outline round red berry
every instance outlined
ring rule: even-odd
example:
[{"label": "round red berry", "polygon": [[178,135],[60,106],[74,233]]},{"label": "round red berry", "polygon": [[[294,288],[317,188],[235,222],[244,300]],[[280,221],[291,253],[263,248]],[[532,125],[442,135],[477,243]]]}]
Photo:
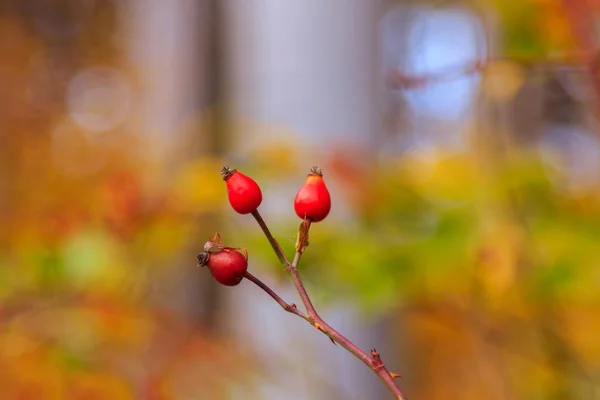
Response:
[{"label": "round red berry", "polygon": [[331,197],[323,179],[321,170],[317,167],[313,167],[304,184],[297,194],[294,201],[294,209],[297,215],[302,219],[307,219],[313,222],[319,222],[326,218],[330,211],[331,207]]},{"label": "round red berry", "polygon": [[257,210],[262,201],[262,193],[260,188],[256,182],[251,178],[237,171],[237,170],[224,167],[221,172],[226,183],[229,201],[233,209],[240,214],[247,214]]},{"label": "round red berry", "polygon": [[239,284],[244,277],[248,267],[247,257],[238,251],[233,249],[227,249],[209,253],[208,258],[207,265],[213,277],[220,283],[227,286],[235,286]]}]

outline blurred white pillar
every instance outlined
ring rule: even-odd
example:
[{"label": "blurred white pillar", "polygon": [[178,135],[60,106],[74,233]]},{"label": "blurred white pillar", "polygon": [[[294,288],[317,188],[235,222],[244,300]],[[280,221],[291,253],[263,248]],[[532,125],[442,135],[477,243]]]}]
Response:
[{"label": "blurred white pillar", "polygon": [[[122,2],[121,19],[121,28],[125,42],[125,57],[136,79],[137,98],[131,130],[138,133],[143,145],[139,150],[152,161],[151,167],[156,169],[156,175],[168,181],[172,179],[171,172],[192,157],[210,150],[210,140],[206,140],[210,132],[199,130],[196,123],[200,114],[213,100],[213,96],[209,73],[210,68],[211,22],[211,0],[129,0]],[[216,284],[207,277],[197,278],[174,268],[152,279],[158,284],[152,291],[163,304],[188,315],[191,321],[212,313],[211,302],[215,296],[213,288]],[[214,222],[206,219],[206,224]],[[186,145],[191,141],[193,146]]]},{"label": "blurred white pillar", "polygon": [[194,0],[130,0],[123,3],[122,24],[124,35],[127,39],[125,51],[137,79],[139,94],[137,116],[135,127],[157,157],[165,156],[182,141],[183,126],[198,113],[198,109],[204,101],[202,94],[208,91],[209,84],[206,80],[206,63],[209,46],[209,2]]},{"label": "blurred white pillar", "polygon": [[[226,0],[232,45],[229,49],[228,93],[234,115],[256,121],[282,126],[295,132],[297,136],[286,138],[302,144],[329,144],[342,140],[368,146],[373,135],[377,135],[379,128],[379,71],[378,32],[377,28],[380,1],[348,0],[329,0],[325,2],[318,0],[288,1],[270,0]],[[242,153],[270,139],[279,139],[263,131],[237,132],[235,150]]]}]

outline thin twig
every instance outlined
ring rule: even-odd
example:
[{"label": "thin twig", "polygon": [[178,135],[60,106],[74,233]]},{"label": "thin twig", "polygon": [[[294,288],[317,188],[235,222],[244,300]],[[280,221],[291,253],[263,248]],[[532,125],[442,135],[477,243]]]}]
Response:
[{"label": "thin twig", "polygon": [[392,393],[396,394],[399,399],[406,399],[406,397],[395,381],[394,377],[387,369],[379,357],[375,358],[369,355],[340,333],[325,322],[318,314],[308,295],[300,277],[297,269],[291,266],[285,268],[290,274],[294,284],[307,310],[308,314],[309,322],[319,330],[327,335],[333,341],[340,345],[360,360],[375,372],[380,378]]},{"label": "thin twig", "polygon": [[303,253],[297,252],[296,252],[295,256],[292,262],[292,267],[295,268],[296,268],[300,260],[301,254]]},{"label": "thin twig", "polygon": [[288,265],[285,269],[290,274],[293,283],[307,311],[308,315],[311,320],[320,320],[320,317],[317,312],[310,298],[307,293],[302,281],[300,277],[297,269],[291,265]]},{"label": "thin twig", "polygon": [[[584,40],[579,39],[582,50],[565,54],[560,54],[534,60],[528,58],[500,57],[476,59],[455,65],[451,65],[436,71],[418,75],[411,75],[400,69],[392,69],[385,74],[387,88],[394,89],[416,90],[431,85],[449,81],[484,72],[489,65],[498,62],[506,62],[517,63],[527,68],[532,72],[548,72],[573,69],[577,70],[581,69],[586,70],[591,68],[592,73],[596,73],[597,67],[594,61],[598,55],[597,51]],[[575,20],[582,15],[591,15],[577,10],[565,13]],[[573,5],[577,6],[580,2],[569,0],[562,0],[566,7]],[[581,32],[584,27],[578,29],[578,38],[582,38]]]},{"label": "thin twig", "polygon": [[401,88],[406,89],[415,89],[423,87],[427,85],[449,81],[465,76],[481,72],[485,65],[483,61],[477,60],[464,64],[454,65],[432,73],[420,75],[407,75],[402,70],[394,69],[389,72],[386,77],[386,82],[389,88],[397,89]]},{"label": "thin twig", "polygon": [[257,210],[251,213],[263,231],[280,261],[290,275],[294,285],[307,311],[308,316],[301,313],[295,308],[295,312],[286,308],[287,303],[284,301],[262,282],[248,272],[246,277],[255,283],[279,303],[285,310],[293,313],[301,317],[306,320],[317,329],[328,336],[335,343],[337,343],[348,351],[360,360],[372,370],[382,381],[391,392],[395,395],[397,399],[404,400],[408,399],[396,382],[395,378],[399,376],[388,371],[378,353],[373,349],[370,355],[365,352],[344,336],[325,322],[318,314],[303,284],[296,267],[299,261],[302,252],[305,246],[298,250],[296,253],[293,264],[291,264],[276,240],[272,235],[268,227]]},{"label": "thin twig", "polygon": [[257,209],[251,213],[263,231],[268,240],[277,256],[280,262],[284,267],[290,264],[287,258],[279,244],[275,238],[274,238],[265,222]]},{"label": "thin twig", "polygon": [[266,292],[270,296],[286,311],[296,315],[304,319],[309,322],[311,321],[306,314],[301,311],[297,309],[297,307],[294,303],[288,304],[270,288],[259,279],[250,273],[246,271],[244,277],[254,283]]}]

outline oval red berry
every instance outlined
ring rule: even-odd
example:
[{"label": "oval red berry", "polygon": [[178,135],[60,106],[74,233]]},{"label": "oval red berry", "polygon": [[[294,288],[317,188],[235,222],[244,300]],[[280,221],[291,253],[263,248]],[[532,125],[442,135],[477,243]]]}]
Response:
[{"label": "oval red berry", "polygon": [[294,201],[294,209],[297,215],[302,219],[308,219],[312,222],[319,222],[326,218],[330,211],[331,207],[331,198],[320,171],[317,167],[312,169],[304,184],[297,194]]},{"label": "oval red berry", "polygon": [[225,167],[222,172],[223,173],[227,188],[229,201],[233,209],[240,214],[247,214],[256,210],[262,202],[262,193],[260,188],[256,182],[251,178],[241,173],[234,169],[232,170]]}]

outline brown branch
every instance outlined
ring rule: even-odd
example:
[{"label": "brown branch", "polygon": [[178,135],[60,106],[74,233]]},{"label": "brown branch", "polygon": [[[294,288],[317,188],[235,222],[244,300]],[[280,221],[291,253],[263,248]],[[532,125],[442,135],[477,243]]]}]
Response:
[{"label": "brown branch", "polygon": [[399,69],[394,69],[389,72],[386,77],[386,82],[388,87],[395,89],[403,88],[404,89],[417,89],[432,84],[448,81],[476,73],[481,72],[485,66],[485,61],[481,60],[476,60],[467,63],[447,67],[443,69],[433,73],[418,75],[408,75]]},{"label": "brown branch", "polygon": [[432,72],[416,75],[409,74],[398,68],[389,70],[385,76],[386,86],[391,89],[397,89],[414,90],[438,83],[450,81],[467,76],[484,72],[490,64],[503,61],[517,63],[527,68],[532,72],[549,72],[563,70],[590,70],[594,74],[598,68],[595,62],[598,56],[598,52],[588,45],[582,45],[583,49],[573,52],[549,56],[545,58],[535,60],[528,58],[500,57],[476,59],[453,65],[448,66]]},{"label": "brown branch", "polygon": [[[280,261],[290,275],[294,285],[307,311],[307,316],[299,312],[295,312],[289,309],[291,307],[263,283],[248,272],[246,277],[252,281],[264,290],[282,306],[285,310],[293,313],[301,317],[306,320],[317,329],[328,336],[333,342],[338,344],[348,351],[370,368],[382,381],[391,392],[395,395],[397,399],[406,400],[407,398],[395,380],[400,375],[389,372],[385,366],[378,353],[373,349],[370,355],[362,350],[352,342],[325,322],[318,314],[303,284],[296,267],[300,259],[300,255],[306,246],[299,247],[294,260],[294,264],[291,264],[283,252],[277,241],[272,235],[268,227],[257,210],[251,213],[263,231]],[[307,237],[310,223],[301,225],[301,229],[305,227]]]},{"label": "brown branch", "polygon": [[275,238],[274,238],[265,222],[257,209],[251,213],[263,231],[268,240],[272,247],[280,262],[284,267],[290,264],[287,258],[279,244]]},{"label": "brown branch", "polygon": [[297,309],[297,307],[294,303],[288,304],[270,288],[259,279],[250,273],[246,271],[244,277],[254,283],[266,292],[270,296],[286,311],[296,315],[304,319],[310,323],[310,319],[306,316],[306,314]]}]

